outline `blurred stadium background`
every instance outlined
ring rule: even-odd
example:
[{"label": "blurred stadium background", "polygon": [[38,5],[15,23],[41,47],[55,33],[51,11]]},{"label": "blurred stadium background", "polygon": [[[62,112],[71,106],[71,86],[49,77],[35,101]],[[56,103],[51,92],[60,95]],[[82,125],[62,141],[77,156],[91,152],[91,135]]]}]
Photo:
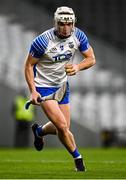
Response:
[{"label": "blurred stadium background", "polygon": [[[72,0],[74,1],[66,0],[9,0],[0,0],[0,103],[0,147],[14,147],[14,135],[15,129],[14,122],[11,111],[11,108],[13,100],[18,91],[23,88],[27,89],[23,73],[23,65],[31,42],[36,35],[53,26],[53,14],[57,7],[64,5],[72,7],[76,13],[77,19],[77,26],[81,29],[85,31],[95,51],[97,62],[96,66],[86,71],[80,73],[76,76],[70,79],[72,95],[71,96],[71,102],[72,108],[71,113],[72,117],[71,128],[74,133],[77,144],[82,147],[116,146],[126,146],[126,22],[125,24],[126,16],[126,0]],[[60,144],[56,137],[52,136],[52,138],[47,138],[47,147],[60,146]],[[37,113],[36,120],[40,122],[42,120],[43,123],[47,121],[45,114],[41,113],[39,108],[37,108]],[[30,134],[31,140],[32,141],[32,134]],[[77,61],[76,56],[74,61]],[[30,144],[32,147],[32,142]]]}]

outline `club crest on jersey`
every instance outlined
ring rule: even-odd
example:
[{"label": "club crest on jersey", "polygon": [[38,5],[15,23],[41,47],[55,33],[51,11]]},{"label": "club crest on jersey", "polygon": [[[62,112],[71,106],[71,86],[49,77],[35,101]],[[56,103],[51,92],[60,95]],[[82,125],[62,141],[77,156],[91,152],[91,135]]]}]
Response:
[{"label": "club crest on jersey", "polygon": [[61,52],[62,51],[64,50],[64,46],[62,45],[60,45]]},{"label": "club crest on jersey", "polygon": [[59,62],[66,61],[70,60],[72,56],[72,52],[70,51],[66,51],[65,53],[56,55],[57,56],[53,56],[54,62]]},{"label": "club crest on jersey", "polygon": [[74,48],[74,43],[73,42],[69,42],[69,44],[68,44],[71,49]]}]

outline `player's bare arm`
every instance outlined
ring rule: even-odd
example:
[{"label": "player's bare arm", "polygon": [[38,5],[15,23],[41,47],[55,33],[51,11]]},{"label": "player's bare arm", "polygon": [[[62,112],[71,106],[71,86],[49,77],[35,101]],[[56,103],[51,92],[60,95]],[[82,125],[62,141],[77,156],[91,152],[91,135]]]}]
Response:
[{"label": "player's bare arm", "polygon": [[28,84],[31,95],[30,100],[31,100],[33,104],[39,105],[38,100],[37,102],[38,97],[42,97],[40,95],[36,90],[34,80],[34,73],[33,69],[34,65],[38,62],[38,59],[35,58],[30,55],[28,55],[28,56],[25,63],[25,77]]},{"label": "player's bare arm", "polygon": [[92,48],[91,46],[85,51],[80,53],[84,56],[84,58],[80,63],[76,64],[68,64],[65,66],[65,70],[68,76],[70,76],[74,75],[79,71],[87,69],[93,66],[96,62],[94,53]]}]

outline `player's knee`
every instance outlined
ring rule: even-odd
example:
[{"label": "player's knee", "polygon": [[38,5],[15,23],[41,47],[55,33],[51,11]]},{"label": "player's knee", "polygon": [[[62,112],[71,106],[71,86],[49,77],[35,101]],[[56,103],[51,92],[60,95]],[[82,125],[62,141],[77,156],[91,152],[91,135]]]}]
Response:
[{"label": "player's knee", "polygon": [[60,126],[58,128],[58,132],[64,135],[68,132],[68,127],[66,123],[64,123],[60,124]]}]

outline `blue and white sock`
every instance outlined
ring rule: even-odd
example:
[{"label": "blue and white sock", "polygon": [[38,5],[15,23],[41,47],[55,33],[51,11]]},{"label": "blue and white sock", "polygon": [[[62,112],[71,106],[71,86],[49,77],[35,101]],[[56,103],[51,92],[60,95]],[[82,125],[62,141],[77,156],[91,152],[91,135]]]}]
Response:
[{"label": "blue and white sock", "polygon": [[72,152],[70,152],[74,159],[78,159],[83,157],[81,155],[78,151],[77,148]]}]

